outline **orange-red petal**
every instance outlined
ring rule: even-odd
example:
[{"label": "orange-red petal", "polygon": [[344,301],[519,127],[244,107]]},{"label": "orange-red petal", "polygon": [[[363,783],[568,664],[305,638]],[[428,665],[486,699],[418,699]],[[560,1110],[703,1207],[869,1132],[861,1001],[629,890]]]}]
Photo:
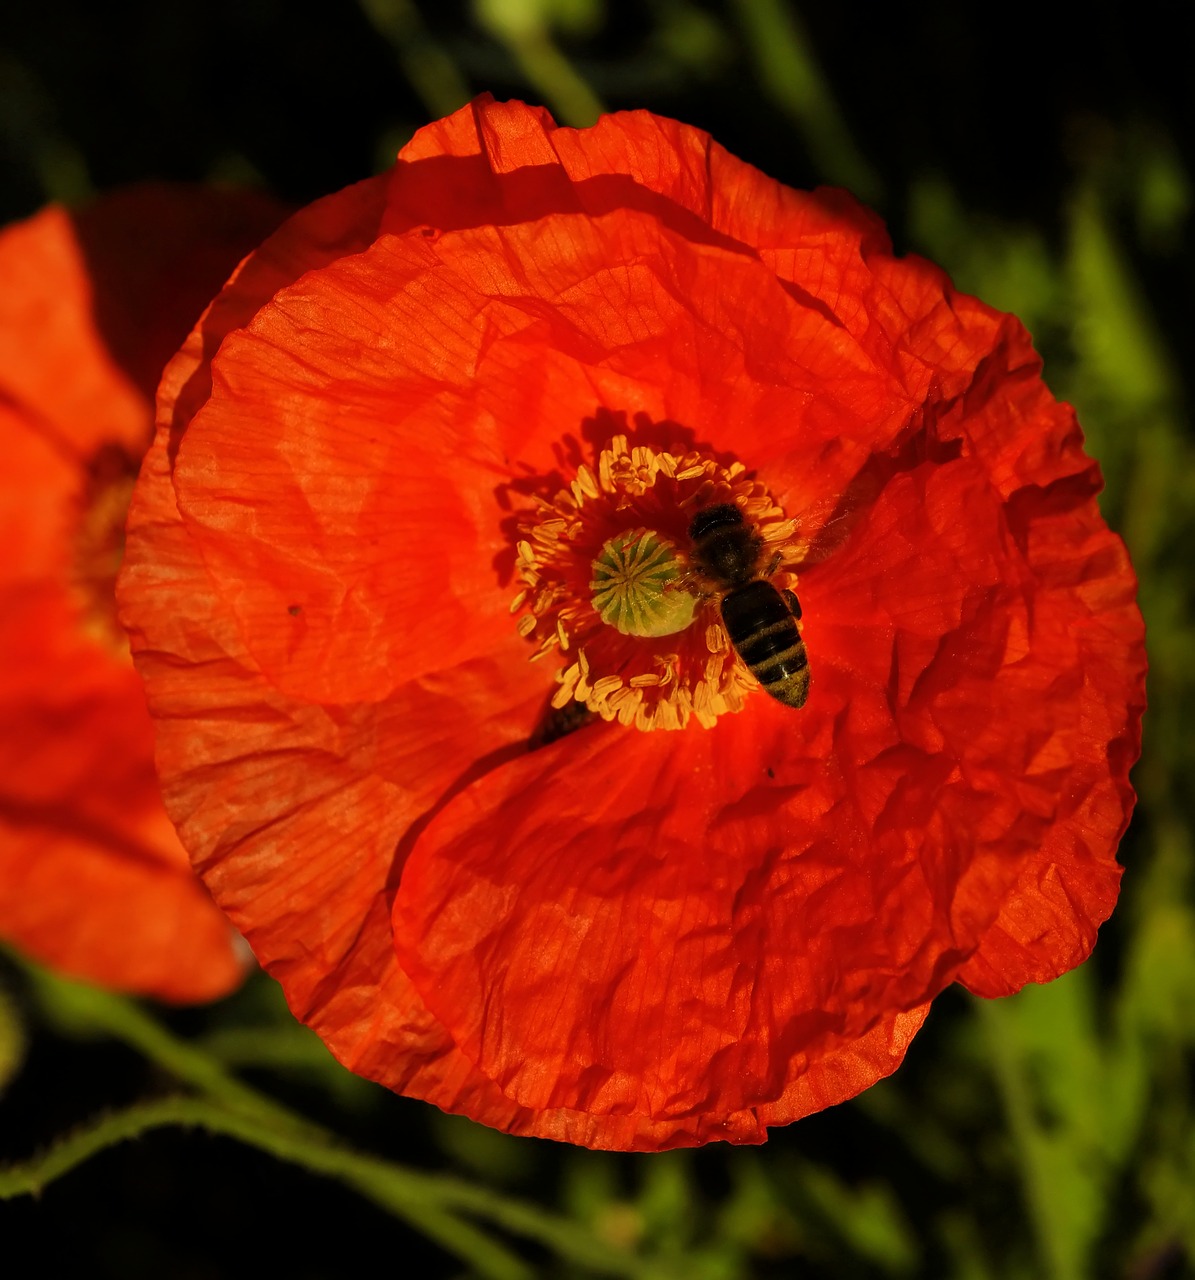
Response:
[{"label": "orange-red petal", "polygon": [[502,490],[529,472],[552,470],[559,445],[602,410],[677,424],[676,433],[760,461],[783,454],[790,507],[828,507],[868,456],[858,438],[893,435],[914,411],[905,391],[823,315],[799,307],[753,259],[671,235],[636,210],[589,218],[574,214],[511,228],[484,227],[437,236],[382,237],[366,251],[342,259],[276,293],[247,327],[231,333],[212,362],[213,393],[188,426],[173,475],[182,513],[238,617],[249,650],[283,691],[328,701],[377,700],[401,681],[485,654],[511,634],[505,595],[494,591],[495,565],[510,555],[511,535],[493,516]]},{"label": "orange-red petal", "polygon": [[178,1000],[207,1000],[231,990],[244,973],[245,951],[191,869],[159,798],[143,691],[114,630],[114,600],[101,598],[106,582],[81,579],[79,541],[94,459],[103,448],[137,459],[150,437],[150,400],[162,363],[240,256],[279,219],[275,205],[255,196],[149,185],[108,196],[77,215],[53,207],[0,233],[0,427],[7,462],[0,480],[0,532],[7,550],[0,574],[0,936],[62,971],[116,988]]}]

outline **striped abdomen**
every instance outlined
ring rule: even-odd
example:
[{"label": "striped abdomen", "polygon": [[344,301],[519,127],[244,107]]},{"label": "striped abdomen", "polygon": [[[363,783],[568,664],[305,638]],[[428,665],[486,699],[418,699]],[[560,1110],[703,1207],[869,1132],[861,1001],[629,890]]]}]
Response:
[{"label": "striped abdomen", "polygon": [[721,601],[722,618],[733,647],[768,694],[787,706],[799,709],[807,699],[810,680],[806,650],[793,613],[781,592],[768,581],[760,579],[751,582],[726,594]]}]

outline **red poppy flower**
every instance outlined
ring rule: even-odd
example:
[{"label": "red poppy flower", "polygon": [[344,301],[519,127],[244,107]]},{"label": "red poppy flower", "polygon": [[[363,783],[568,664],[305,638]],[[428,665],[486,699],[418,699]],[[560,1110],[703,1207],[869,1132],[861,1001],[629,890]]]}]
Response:
[{"label": "red poppy flower", "polygon": [[0,571],[0,937],[56,968],[101,984],[179,1001],[211,998],[232,989],[244,972],[243,947],[192,871],[160,801],[152,757],[152,729],[125,639],[116,622],[114,590],[128,502],[139,462],[151,438],[153,393],[162,367],[235,263],[281,220],[273,203],[248,194],[146,185],[106,196],[77,216],[55,206],[0,233],[0,433],[6,459],[0,471],[0,526],[6,551]]},{"label": "red poppy flower", "polygon": [[[766,1130],[853,1095],[896,1067],[935,994],[954,979],[990,996],[1057,975],[1084,959],[1117,894],[1116,846],[1133,802],[1126,774],[1138,751],[1144,660],[1132,569],[1094,504],[1100,481],[1070,409],[1052,400],[1022,326],[961,294],[928,262],[894,258],[879,222],[842,193],[785,190],[687,127],[637,111],[571,131],[528,106],[483,101],[417,133],[391,173],[319,202],[284,225],[225,290],[165,375],[157,429],[131,513],[121,603],[156,721],[166,802],[202,875],[304,1019],[353,1071],[503,1129],[622,1150],[763,1139]],[[720,601],[758,579],[750,605],[738,653],[728,642]]]}]

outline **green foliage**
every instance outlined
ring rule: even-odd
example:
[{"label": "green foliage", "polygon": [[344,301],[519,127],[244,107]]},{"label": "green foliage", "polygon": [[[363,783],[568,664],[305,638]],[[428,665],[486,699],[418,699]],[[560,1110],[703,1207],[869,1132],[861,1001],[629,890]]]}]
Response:
[{"label": "green foliage", "polygon": [[27,1038],[24,1022],[14,1000],[4,986],[0,984],[0,1098],[2,1098],[8,1083],[20,1070],[27,1048]]}]

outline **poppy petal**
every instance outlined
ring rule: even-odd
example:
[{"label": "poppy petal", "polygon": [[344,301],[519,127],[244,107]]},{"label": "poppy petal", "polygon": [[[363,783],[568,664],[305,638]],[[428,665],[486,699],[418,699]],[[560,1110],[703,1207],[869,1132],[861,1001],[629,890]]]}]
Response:
[{"label": "poppy petal", "polygon": [[[451,802],[419,838],[406,865],[395,904],[395,935],[400,961],[427,1004],[478,1068],[518,1102],[538,1110],[573,1104],[598,1115],[636,1114],[657,1120],[726,1115],[766,1105],[785,1112],[797,1081],[828,1053],[860,1038],[900,1002],[896,987],[924,982],[893,961],[888,942],[869,923],[890,913],[864,852],[852,868],[826,846],[834,786],[777,787],[773,798],[753,794],[761,754],[781,758],[779,717],[734,734],[647,734],[628,764],[622,733],[599,728],[489,772]],[[895,945],[903,962],[916,953],[917,941],[903,937]],[[863,839],[834,825],[836,840]],[[886,889],[901,897],[899,874]]]},{"label": "poppy petal", "polygon": [[40,433],[66,457],[83,460],[102,442],[112,440],[137,451],[145,446],[147,395],[123,373],[101,334],[93,306],[93,290],[86,259],[69,212],[54,206],[0,233],[0,331],[6,338],[0,346],[0,399],[16,410],[25,429]]},{"label": "poppy petal", "polygon": [[129,474],[149,437],[150,400],[161,364],[235,262],[281,215],[274,203],[254,195],[148,184],[104,197],[76,214],[53,207],[0,233],[0,432],[7,462],[0,480],[0,532],[8,552],[0,571],[0,884],[0,935],[41,961],[92,982],[178,1001],[209,1000],[230,991],[244,975],[248,955],[191,867],[160,801],[143,691],[115,625],[112,594]]},{"label": "poppy petal", "polygon": [[[753,260],[667,235],[636,211],[599,218],[381,240],[277,293],[247,328],[232,332],[213,361],[214,392],[189,425],[173,477],[183,515],[228,594],[253,655],[284,691],[332,702],[377,699],[402,681],[482,655],[512,637],[505,597],[493,589],[495,563],[510,553],[511,535],[492,519],[495,491],[526,469],[553,468],[552,447],[602,407],[670,422],[762,462],[778,452],[803,492],[838,493],[868,455],[849,437],[892,435],[912,413],[912,401],[823,315],[798,307]],[[428,483],[450,460],[456,474],[452,487]]]}]

